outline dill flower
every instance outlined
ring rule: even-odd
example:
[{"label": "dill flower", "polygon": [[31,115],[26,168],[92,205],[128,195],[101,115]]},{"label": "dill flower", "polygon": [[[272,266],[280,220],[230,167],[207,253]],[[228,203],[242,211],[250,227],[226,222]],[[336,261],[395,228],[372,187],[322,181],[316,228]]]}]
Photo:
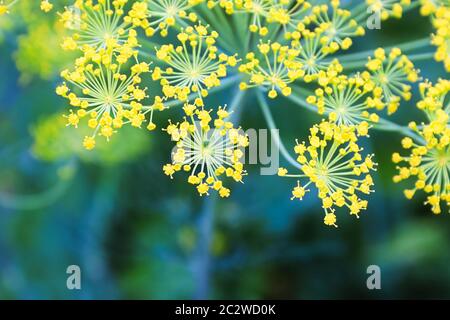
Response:
[{"label": "dill flower", "polygon": [[382,99],[386,106],[387,106],[388,114],[394,113],[398,108],[402,98],[408,102],[411,98],[411,86],[406,83],[411,82],[415,83],[418,79],[418,71],[414,69],[414,65],[408,58],[406,55],[402,55],[401,50],[397,48],[392,49],[387,57],[384,48],[379,48],[374,53],[374,58],[369,57],[369,61],[366,66],[372,75],[372,79],[376,86],[382,89],[383,95]]},{"label": "dill flower", "polygon": [[350,48],[352,44],[352,37],[361,36],[365,34],[364,28],[358,24],[356,20],[352,18],[352,15],[350,11],[339,7],[339,1],[333,0],[331,3],[331,8],[332,14],[329,13],[330,9],[329,5],[317,5],[312,8],[312,14],[303,19],[304,23],[299,26],[299,30],[310,29],[313,27],[320,29],[320,41],[324,51],[331,53],[333,53],[341,49],[346,50]]},{"label": "dill flower", "polygon": [[[411,179],[415,181],[412,189],[405,189],[404,194],[410,200],[418,190],[422,190],[428,194],[426,204],[431,205],[431,211],[436,214],[441,213],[441,201],[449,205],[450,201],[450,149],[449,145],[450,137],[450,129],[446,128],[439,134],[435,134],[431,126],[427,126],[417,132],[426,140],[426,144],[420,144],[407,137],[402,140],[402,145],[404,149],[408,150],[409,154],[403,157],[398,153],[394,153],[392,157],[393,162],[401,165],[397,166],[398,174],[392,178],[394,182],[398,182]],[[445,112],[440,115],[444,116]]]},{"label": "dill flower", "polygon": [[445,79],[439,79],[435,85],[428,81],[424,82],[419,85],[419,89],[422,99],[422,100],[417,103],[417,107],[425,113],[430,121],[434,120],[437,110],[442,110],[449,115],[450,109],[450,81]]},{"label": "dill flower", "polygon": [[445,202],[449,206],[450,200],[450,129],[448,126],[450,106],[450,81],[439,79],[438,83],[434,85],[429,82],[420,83],[420,91],[423,99],[417,103],[417,107],[427,115],[428,122],[420,128],[414,122],[410,123],[410,127],[420,136],[421,140],[414,140],[408,137],[402,139],[402,147],[409,152],[404,157],[398,153],[394,153],[392,157],[393,162],[398,164],[398,174],[393,177],[394,182],[398,182],[411,179],[415,180],[413,188],[404,190],[405,196],[410,200],[418,190],[422,190],[428,195],[425,204],[431,205],[431,211],[436,214],[441,213],[441,202]]},{"label": "dill flower", "polygon": [[[193,7],[204,1],[202,0],[173,0],[169,1],[165,0],[145,0],[147,1],[138,2],[133,5],[133,9],[129,11],[129,15],[133,20],[135,25],[139,25],[143,27],[147,36],[152,36],[158,31],[162,37],[167,36],[169,27],[175,26],[176,22],[180,20],[186,20],[192,22],[196,22],[198,18],[196,13],[192,12],[189,12]],[[144,12],[147,13],[143,16],[142,16]],[[136,23],[136,18],[138,22]]]},{"label": "dill flower", "polygon": [[322,206],[325,212],[324,223],[330,226],[336,226],[335,208],[346,207],[351,214],[359,217],[360,211],[367,209],[367,201],[360,198],[361,193],[367,195],[372,192],[373,180],[369,173],[377,168],[372,159],[373,155],[368,155],[363,158],[361,154],[362,149],[358,145],[358,136],[366,136],[367,132],[361,133],[355,128],[324,121],[311,127],[308,142],[297,143],[294,150],[297,155],[297,161],[301,166],[301,174],[289,174],[286,168],[280,168],[278,172],[279,176],[291,177],[299,179],[306,179],[306,183],[302,184],[298,181],[292,192],[291,200],[297,199],[302,200],[308,191],[309,185],[314,185],[322,202]]},{"label": "dill flower", "polygon": [[402,16],[405,7],[409,6],[411,4],[411,0],[366,0],[367,5],[375,12],[379,12],[382,20],[386,20],[391,17],[400,19]]},{"label": "dill flower", "polygon": [[157,66],[152,74],[153,80],[160,80],[163,92],[167,98],[171,98],[175,97],[181,101],[186,101],[190,92],[198,93],[194,103],[198,106],[203,106],[203,97],[208,96],[208,90],[221,84],[220,78],[226,77],[227,73],[227,65],[232,67],[237,64],[237,60],[235,56],[229,56],[223,53],[218,54],[218,49],[215,45],[216,39],[220,36],[216,31],[209,32],[208,27],[199,24],[194,27],[190,26],[181,30],[177,37],[180,44],[176,48],[173,44],[163,45],[156,52],[157,58],[165,63],[169,66],[163,70]]},{"label": "dill flower", "polygon": [[310,11],[312,7],[311,3],[304,0],[297,0],[293,1],[287,0],[274,1],[274,2],[267,15],[267,23],[277,23],[282,26],[285,32],[289,32],[291,30],[296,30],[307,15]]},{"label": "dill flower", "polygon": [[239,71],[250,76],[248,82],[241,82],[240,87],[242,91],[251,87],[261,86],[268,89],[268,96],[275,99],[278,95],[277,90],[281,92],[285,97],[291,94],[291,88],[287,85],[304,76],[304,71],[301,63],[295,60],[300,52],[287,46],[283,46],[277,42],[270,43],[270,41],[266,43],[261,42],[258,46],[258,53],[251,52],[246,55],[246,62],[239,65]]},{"label": "dill flower", "polygon": [[94,49],[94,50],[105,49],[116,49],[125,44],[130,47],[138,46],[136,30],[132,29],[130,24],[124,20],[124,7],[129,0],[111,1],[99,0],[95,3],[91,0],[77,0],[73,7],[67,8],[60,16],[65,27],[76,31],[72,36],[63,38],[62,49],[71,51],[79,49],[84,51]]},{"label": "dill flower", "polygon": [[231,13],[240,14],[250,14],[249,23],[249,31],[254,33],[258,32],[262,36],[266,36],[269,31],[265,22],[268,16],[270,11],[276,4],[276,0],[234,0],[232,8],[230,5],[227,11],[230,15]]},{"label": "dill flower", "polygon": [[223,185],[224,178],[228,177],[237,182],[242,182],[243,177],[246,173],[243,167],[243,153],[242,149],[248,146],[248,138],[237,129],[233,127],[232,123],[225,119],[230,115],[224,108],[219,107],[214,122],[210,114],[212,110],[199,109],[194,105],[185,104],[184,109],[188,118],[180,123],[174,124],[170,123],[165,130],[176,143],[176,148],[172,155],[172,162],[163,166],[164,173],[172,178],[173,174],[182,170],[190,173],[187,182],[195,186],[200,196],[209,194],[210,189],[217,191],[222,198],[230,196],[230,190]]},{"label": "dill flower", "polygon": [[53,8],[53,4],[48,0],[41,0],[40,7],[41,10],[47,13],[51,11]]},{"label": "dill flower", "polygon": [[[93,135],[85,137],[83,144],[86,149],[90,150],[95,147],[95,138],[97,134],[104,136],[107,140],[119,129],[125,124],[129,123],[135,127],[140,127],[145,120],[145,113],[149,108],[143,108],[142,101],[147,97],[146,88],[140,88],[141,75],[150,72],[148,63],[134,63],[129,74],[125,73],[124,66],[112,52],[102,49],[97,53],[88,57],[83,57],[76,60],[76,65],[74,71],[64,70],[60,75],[68,82],[57,87],[56,93],[68,99],[70,104],[75,110],[70,109],[70,114],[66,116],[68,125],[77,126],[81,119],[87,118],[88,125],[93,131]],[[156,96],[155,103],[150,109],[163,109],[161,100]],[[72,88],[69,88],[68,83]]]},{"label": "dill flower", "polygon": [[435,60],[439,62],[443,62],[445,66],[446,70],[450,72],[450,4],[446,7],[442,6],[436,11],[435,18],[433,18],[433,25],[436,29],[436,33],[432,35],[432,44],[437,47],[435,55]]},{"label": "dill flower", "polygon": [[378,122],[379,118],[376,113],[370,111],[375,108],[379,110],[383,108],[384,104],[381,99],[382,94],[382,90],[376,89],[374,84],[371,80],[371,75],[367,72],[351,76],[341,75],[331,78],[324,76],[318,80],[321,87],[315,90],[315,95],[310,96],[305,100],[309,103],[317,106],[319,114],[328,114],[330,121],[349,126],[356,125],[366,121],[374,122]]},{"label": "dill flower", "polygon": [[438,9],[444,7],[450,7],[450,1],[448,0],[420,0],[421,7],[420,9],[420,13],[425,16],[429,16],[430,15],[435,14]]}]

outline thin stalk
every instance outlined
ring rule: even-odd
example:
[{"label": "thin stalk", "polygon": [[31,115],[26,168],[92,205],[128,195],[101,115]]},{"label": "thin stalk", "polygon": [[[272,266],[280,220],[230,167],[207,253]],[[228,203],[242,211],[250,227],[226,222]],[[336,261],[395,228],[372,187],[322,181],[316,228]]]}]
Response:
[{"label": "thin stalk", "polygon": [[[198,244],[195,253],[193,264],[193,270],[197,286],[196,285],[195,298],[198,299],[205,299],[209,298],[211,289],[211,277],[212,277],[210,248],[212,242],[214,227],[214,219],[215,205],[217,198],[217,194],[213,193],[204,200],[203,207],[198,218],[197,224],[198,236]],[[237,88],[238,91],[234,96],[233,100],[231,101],[229,111],[234,113],[229,117],[234,117],[234,122],[239,122],[240,111],[242,104],[241,105],[242,100],[245,96],[245,92],[241,91]]]},{"label": "thin stalk", "polygon": [[[426,52],[428,53],[424,53],[416,54],[408,56],[408,57],[412,62],[416,62],[426,60],[433,59],[435,54],[434,52]],[[364,60],[354,61],[346,63],[346,62],[342,63],[344,69],[356,69],[360,68],[365,67],[368,61],[367,59]]]},{"label": "thin stalk", "polygon": [[291,156],[281,140],[279,135],[273,118],[268,105],[263,94],[262,90],[257,90],[257,95],[258,103],[262,111],[268,126],[272,133],[273,140],[276,144],[281,154],[290,164],[299,169],[301,169],[301,165],[293,158]]},{"label": "thin stalk", "polygon": [[[387,51],[393,48],[400,48],[404,52],[405,52],[421,48],[430,45],[430,41],[429,37],[428,37],[408,42],[398,45],[386,47],[385,50]],[[371,55],[372,55],[374,50],[368,50],[360,52],[355,53],[343,54],[332,57],[337,59],[341,62],[346,61],[352,61],[361,59],[366,58]]]}]

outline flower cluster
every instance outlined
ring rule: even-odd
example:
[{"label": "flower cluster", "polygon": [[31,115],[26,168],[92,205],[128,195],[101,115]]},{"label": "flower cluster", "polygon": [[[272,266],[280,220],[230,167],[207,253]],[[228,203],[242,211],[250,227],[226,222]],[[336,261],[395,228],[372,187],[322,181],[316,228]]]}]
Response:
[{"label": "flower cluster", "polygon": [[171,136],[172,140],[177,142],[175,150],[172,155],[172,163],[164,165],[163,171],[171,177],[175,173],[182,170],[190,173],[187,182],[196,186],[198,192],[201,196],[207,194],[212,190],[217,191],[222,198],[230,196],[230,190],[223,185],[223,179],[228,177],[237,182],[242,182],[243,177],[246,173],[243,167],[243,148],[248,146],[248,138],[232,125],[234,124],[226,120],[229,115],[225,108],[219,107],[214,121],[210,114],[212,110],[199,109],[192,105],[186,104],[184,109],[188,118],[180,123],[174,124],[170,123],[165,130]]},{"label": "flower cluster", "polygon": [[366,0],[366,2],[373,12],[380,12],[381,20],[386,20],[391,17],[398,19],[402,17],[403,12],[405,8],[411,5],[411,0]]},{"label": "flower cluster", "polygon": [[192,27],[190,26],[178,33],[177,38],[180,44],[176,47],[172,44],[164,45],[157,49],[156,57],[168,65],[168,68],[163,69],[156,67],[152,75],[153,80],[160,80],[163,92],[166,97],[171,98],[175,97],[181,101],[187,101],[190,93],[196,94],[195,104],[198,106],[203,106],[203,98],[208,95],[208,90],[221,85],[220,78],[227,76],[227,66],[235,66],[237,62],[236,56],[229,56],[223,53],[218,54],[218,49],[215,45],[216,40],[219,35],[215,31],[209,32],[207,27],[199,24]]},{"label": "flower cluster", "polygon": [[67,29],[73,30],[73,35],[63,38],[62,49],[71,51],[80,50],[85,52],[96,51],[103,49],[114,50],[126,48],[130,51],[138,45],[136,31],[131,27],[131,23],[124,20],[124,7],[129,0],[111,1],[99,1],[96,3],[91,0],[77,0],[73,6],[66,8],[64,12],[60,15],[61,21]]},{"label": "flower cluster", "polygon": [[279,42],[269,43],[260,43],[258,46],[258,55],[252,52],[248,53],[246,57],[247,61],[239,66],[239,71],[250,76],[247,82],[241,82],[240,87],[243,90],[257,86],[262,86],[268,88],[268,96],[272,98],[278,97],[277,88],[285,96],[291,95],[291,89],[288,85],[304,75],[304,71],[300,62],[296,61],[299,51],[294,49],[290,49],[288,46],[282,46]]},{"label": "flower cluster", "polygon": [[368,72],[352,76],[340,75],[333,77],[326,77],[320,78],[319,83],[322,87],[315,90],[315,95],[308,96],[307,102],[317,106],[319,114],[327,114],[330,120],[338,124],[351,125],[357,125],[365,121],[377,122],[379,118],[377,114],[371,111],[374,109],[383,109],[382,95],[382,91],[377,89]]},{"label": "flower cluster", "polygon": [[147,125],[148,130],[154,130],[156,126],[152,121],[154,110],[164,110],[163,99],[156,95],[152,97],[153,103],[149,105],[144,105],[143,101],[148,98],[147,88],[141,87],[142,75],[150,73],[150,63],[138,62],[137,39],[137,33],[125,19],[124,7],[129,0],[111,1],[102,0],[97,3],[86,0],[77,0],[72,8],[67,8],[60,16],[65,28],[76,30],[72,36],[63,39],[62,49],[80,52],[80,57],[76,59],[73,70],[66,69],[62,71],[60,76],[66,81],[55,89],[57,94],[68,99],[71,107],[70,112],[66,117],[68,125],[76,127],[81,119],[87,118],[87,124],[93,131],[92,135],[84,137],[83,146],[90,151],[96,146],[95,138],[98,134],[108,139],[124,125],[129,124],[135,127],[141,127],[146,120],[146,114],[150,112],[150,119]]},{"label": "flower cluster", "polygon": [[374,58],[369,57],[369,61],[366,66],[372,75],[371,78],[376,86],[382,90],[383,94],[383,101],[388,110],[388,114],[394,113],[398,108],[402,98],[408,102],[411,98],[411,86],[407,83],[413,83],[419,80],[418,72],[406,55],[402,55],[401,50],[397,48],[392,49],[386,57],[386,51],[382,48],[378,48],[374,54]]},{"label": "flower cluster", "polygon": [[402,141],[402,147],[408,151],[408,155],[403,156],[398,153],[394,153],[392,157],[393,162],[399,164],[397,167],[398,173],[394,178],[394,182],[399,182],[403,180],[415,179],[414,188],[405,190],[405,196],[410,200],[418,190],[422,190],[428,194],[426,204],[431,205],[431,209],[433,213],[437,214],[441,213],[441,201],[450,204],[450,128],[448,127],[450,106],[450,81],[446,80],[439,80],[437,84],[433,85],[428,82],[421,84],[421,89],[422,99],[417,105],[418,108],[424,111],[427,116],[428,122],[419,127],[415,122],[410,123],[410,127],[418,134],[417,138],[405,137]]},{"label": "flower cluster", "polygon": [[289,174],[287,169],[279,168],[278,175],[308,180],[304,185],[299,182],[292,192],[292,199],[302,199],[308,191],[308,186],[314,185],[322,202],[322,206],[325,212],[324,223],[331,226],[336,226],[335,208],[346,207],[352,215],[358,216],[362,210],[367,209],[367,200],[362,200],[359,194],[371,194],[373,182],[370,172],[375,170],[376,165],[372,159],[372,155],[361,156],[362,149],[357,145],[358,137],[367,135],[367,129],[358,130],[353,126],[339,125],[324,121],[310,129],[309,143],[297,143],[294,150],[297,155],[297,161],[301,166],[301,174]]},{"label": "flower cluster", "polygon": [[133,126],[140,127],[145,119],[144,109],[141,101],[147,97],[146,90],[139,87],[142,74],[149,72],[149,65],[145,63],[137,63],[132,66],[130,75],[122,73],[123,65],[110,51],[103,49],[96,54],[79,58],[73,71],[65,70],[60,75],[70,84],[76,88],[79,92],[74,92],[64,83],[55,90],[58,94],[68,99],[72,107],[77,107],[76,111],[71,110],[67,118],[68,124],[76,127],[81,118],[88,118],[88,126],[94,130],[93,135],[85,137],[83,144],[89,150],[95,148],[95,137],[97,133],[109,139],[115,131],[121,128],[124,124],[129,123]]},{"label": "flower cluster", "polygon": [[444,63],[446,70],[450,73],[450,2],[447,0],[421,0],[422,5],[421,10],[422,15],[431,16],[433,26],[436,31],[433,35],[431,43],[437,47],[437,50],[435,54],[435,60]]},{"label": "flower cluster", "polygon": [[[279,175],[300,179],[292,194],[292,199],[301,199],[313,184],[316,188],[325,213],[324,224],[336,226],[335,208],[346,207],[351,214],[356,216],[368,206],[364,196],[372,192],[373,182],[370,174],[376,167],[371,155],[364,155],[358,139],[368,136],[369,131],[389,125],[380,111],[386,110],[388,115],[394,114],[402,102],[411,100],[414,84],[421,79],[412,61],[433,55],[423,54],[408,57],[405,53],[413,47],[409,44],[387,50],[378,47],[370,57],[364,53],[347,53],[355,38],[366,35],[364,27],[372,9],[381,12],[381,19],[400,18],[406,10],[414,8],[410,0],[366,0],[356,6],[337,0],[136,0],[75,0],[58,16],[68,32],[61,45],[63,49],[80,54],[73,65],[61,73],[64,82],[56,88],[57,93],[68,100],[70,107],[66,119],[68,125],[76,126],[85,119],[93,132],[82,142],[87,149],[94,148],[97,135],[110,139],[122,126],[156,128],[153,118],[154,111],[179,107],[180,120],[170,120],[164,130],[176,144],[170,163],[163,166],[163,172],[171,178],[181,171],[188,172],[187,182],[193,185],[201,196],[216,192],[222,197],[229,197],[230,191],[225,179],[242,182],[244,175],[244,149],[250,141],[230,119],[230,112],[221,106],[210,110],[212,93],[228,86],[244,91],[234,97],[233,110],[241,108],[240,99],[252,90],[257,91],[258,99],[286,97],[298,105],[315,110],[327,119],[311,128],[308,141],[294,146],[300,174],[289,174],[287,169],[279,168]],[[428,122],[408,128],[393,124],[388,128],[410,134],[403,144],[412,153],[407,156],[395,155],[394,159],[400,166],[395,182],[417,176],[415,188],[406,192],[408,196],[420,188],[431,194],[427,201],[436,213],[440,211],[439,202],[448,199],[447,149],[450,139],[448,125],[449,100],[447,79],[433,85],[427,81],[419,85],[422,99],[417,105],[427,116]],[[443,62],[449,70],[449,0],[420,0],[422,14],[430,16],[436,30],[431,42],[438,47],[435,59]],[[262,108],[269,126],[273,125],[269,109]],[[50,1],[42,0],[41,5],[43,11],[52,10]],[[8,12],[8,6],[1,3],[0,14]],[[151,61],[142,62],[142,55]]]}]

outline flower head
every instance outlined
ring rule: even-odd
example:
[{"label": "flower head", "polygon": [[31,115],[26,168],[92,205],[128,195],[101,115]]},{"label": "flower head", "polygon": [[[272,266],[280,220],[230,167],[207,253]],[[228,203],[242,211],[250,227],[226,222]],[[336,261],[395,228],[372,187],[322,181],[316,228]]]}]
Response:
[{"label": "flower head", "polygon": [[168,36],[168,31],[170,27],[174,27],[179,20],[186,20],[192,22],[197,22],[197,15],[193,12],[189,12],[192,8],[202,2],[203,0],[143,0],[134,3],[132,8],[125,19],[134,25],[134,26],[143,28],[147,36],[152,36],[158,31],[162,37]]},{"label": "flower head", "polygon": [[291,94],[291,89],[288,85],[304,75],[301,63],[294,60],[300,52],[287,46],[283,46],[277,42],[271,43],[269,42],[265,43],[261,42],[258,46],[258,53],[251,52],[246,55],[246,62],[239,65],[239,71],[250,76],[247,82],[241,82],[240,88],[244,90],[250,87],[261,86],[267,88],[269,97],[274,99],[278,95],[277,90],[281,91],[283,95],[287,96]]},{"label": "flower head", "polygon": [[418,138],[414,140],[409,137],[405,137],[402,141],[402,147],[409,152],[404,157],[398,153],[394,153],[392,159],[394,163],[397,163],[398,174],[393,178],[394,182],[415,179],[414,188],[404,190],[406,198],[411,199],[418,190],[422,190],[428,194],[426,204],[430,204],[432,212],[437,214],[441,213],[441,202],[446,202],[448,206],[450,201],[450,129],[448,126],[449,122],[450,100],[450,81],[441,79],[434,86],[429,82],[422,83],[420,86],[422,100],[417,103],[417,107],[427,115],[428,121],[421,127],[417,126],[415,122],[410,123],[410,127],[418,134]]},{"label": "flower head", "polygon": [[361,154],[362,149],[357,145],[359,133],[356,128],[323,121],[319,124],[313,126],[310,130],[309,142],[297,143],[294,151],[298,155],[297,160],[301,167],[301,174],[288,174],[287,169],[279,168],[279,175],[301,179],[308,181],[302,185],[299,181],[292,192],[292,199],[302,199],[308,191],[308,186],[315,185],[325,213],[324,224],[336,226],[335,208],[346,207],[352,215],[358,216],[361,211],[367,209],[367,200],[360,199],[360,194],[371,194],[373,182],[370,172],[376,169],[376,165],[372,159],[372,155],[368,155],[363,158]]},{"label": "flower head", "polygon": [[131,72],[127,73],[123,64],[110,52],[101,49],[98,54],[77,59],[75,69],[71,71],[67,70],[62,71],[61,75],[68,82],[57,87],[56,92],[69,100],[70,105],[77,110],[70,110],[70,114],[66,116],[68,125],[77,126],[81,119],[87,118],[88,126],[93,129],[93,135],[86,137],[83,144],[88,149],[93,149],[95,145],[95,137],[98,133],[108,139],[125,124],[129,123],[135,127],[140,127],[145,120],[145,113],[163,108],[161,99],[156,96],[154,105],[150,107],[144,107],[142,101],[147,97],[146,90],[139,87],[142,74],[149,72],[149,65],[143,62],[134,64],[131,68]]},{"label": "flower head", "polygon": [[73,7],[68,7],[60,16],[63,23],[66,28],[76,31],[72,36],[64,38],[62,48],[66,50],[74,50],[79,49],[83,51],[87,51],[105,49],[116,49],[124,45],[131,47],[137,47],[137,34],[130,24],[124,20],[124,7],[129,0],[111,1],[101,1],[95,2],[91,0],[77,0]]},{"label": "flower head", "polygon": [[441,7],[437,10],[434,18],[433,19],[433,25],[436,30],[432,37],[432,44],[436,46],[437,48],[435,55],[435,60],[439,62],[443,62],[447,71],[450,72],[450,4],[446,7]]},{"label": "flower head", "polygon": [[411,87],[408,82],[415,83],[418,79],[418,71],[414,69],[413,63],[409,60],[407,56],[401,54],[401,50],[397,48],[392,49],[387,56],[384,48],[378,48],[374,54],[374,58],[369,57],[369,61],[366,66],[372,75],[372,79],[376,86],[382,90],[383,94],[382,100],[387,107],[388,113],[391,114],[395,112],[398,108],[402,98],[407,101],[411,99]]},{"label": "flower head", "polygon": [[199,24],[194,27],[190,26],[182,30],[177,36],[180,45],[175,46],[171,44],[162,46],[157,49],[157,58],[165,63],[169,66],[164,69],[157,67],[152,74],[153,80],[160,80],[164,95],[169,98],[175,97],[181,101],[187,101],[189,93],[196,93],[197,97],[194,103],[200,106],[204,103],[202,98],[208,96],[208,90],[221,84],[220,78],[227,76],[227,66],[235,66],[237,62],[235,56],[229,56],[222,53],[218,53],[218,49],[215,45],[216,40],[219,36],[217,32],[209,32],[208,27]]},{"label": "flower head", "polygon": [[184,108],[188,117],[183,122],[175,124],[170,123],[165,130],[177,144],[177,147],[172,155],[172,163],[166,164],[163,168],[165,174],[171,176],[175,173],[182,170],[190,173],[188,180],[190,184],[195,185],[200,195],[209,194],[209,190],[216,190],[221,197],[228,197],[231,191],[223,185],[223,178],[228,177],[237,182],[242,182],[243,177],[246,173],[243,167],[243,153],[242,148],[248,147],[248,138],[237,129],[233,128],[233,124],[226,120],[228,113],[224,108],[219,107],[214,122],[210,114],[211,112],[204,109],[198,109],[193,105],[186,104]]},{"label": "flower head", "polygon": [[411,0],[366,0],[367,5],[370,7],[373,12],[379,12],[382,20],[386,20],[391,17],[400,19],[402,16],[405,7],[409,6],[411,4]]},{"label": "flower head", "polygon": [[[345,50],[349,49],[352,44],[351,38],[357,36],[363,36],[365,32],[364,28],[358,24],[356,20],[352,18],[351,12],[339,7],[339,1],[333,0],[331,3],[331,8],[327,5],[318,5],[312,8],[312,14],[304,19],[304,25],[300,25],[301,32],[305,27],[311,29],[311,27],[319,28],[320,32],[318,33],[321,36],[320,41],[325,50],[332,53],[342,49]],[[330,15],[330,8],[332,12]]]},{"label": "flower head", "polygon": [[373,109],[381,109],[385,106],[381,100],[382,90],[375,90],[375,84],[371,81],[369,73],[365,73],[352,76],[340,75],[330,79],[330,77],[321,77],[318,82],[322,87],[315,90],[315,95],[307,97],[307,102],[317,106],[319,114],[328,114],[330,121],[345,125],[357,125],[365,121],[377,122],[379,118],[377,114],[372,112]]},{"label": "flower head", "polygon": [[53,8],[53,4],[48,0],[41,0],[40,9],[45,12],[50,12]]}]

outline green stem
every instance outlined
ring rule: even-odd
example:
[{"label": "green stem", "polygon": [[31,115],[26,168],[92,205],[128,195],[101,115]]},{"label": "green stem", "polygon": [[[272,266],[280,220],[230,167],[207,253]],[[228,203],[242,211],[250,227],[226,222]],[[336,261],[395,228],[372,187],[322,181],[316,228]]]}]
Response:
[{"label": "green stem", "polygon": [[384,131],[399,132],[416,140],[417,142],[424,143],[424,141],[422,137],[421,137],[413,131],[408,127],[399,125],[389,120],[382,118],[380,118],[378,122],[378,123],[373,124],[373,128],[380,131]]},{"label": "green stem", "polygon": [[[430,45],[430,41],[429,37],[428,37],[408,42],[398,45],[386,47],[385,50],[387,51],[393,48],[398,48],[405,52],[412,50],[418,49]],[[333,57],[337,59],[341,62],[346,61],[352,61],[362,59],[367,57],[373,54],[374,49],[373,49],[360,52],[347,54],[343,54]]]},{"label": "green stem", "polygon": [[261,90],[257,90],[257,98],[261,109],[268,126],[271,131],[272,136],[273,140],[276,144],[281,154],[290,164],[299,169],[301,169],[301,165],[293,158],[291,156],[281,140],[277,130],[276,126],[265,97]]},{"label": "green stem", "polygon": [[[434,52],[429,52],[425,53],[416,54],[408,56],[408,58],[413,62],[417,62],[419,61],[433,59],[435,54]],[[363,60],[360,60],[349,62],[348,63],[344,62],[342,64],[345,70],[346,69],[356,69],[360,68],[365,67],[368,61],[367,59]]]}]

